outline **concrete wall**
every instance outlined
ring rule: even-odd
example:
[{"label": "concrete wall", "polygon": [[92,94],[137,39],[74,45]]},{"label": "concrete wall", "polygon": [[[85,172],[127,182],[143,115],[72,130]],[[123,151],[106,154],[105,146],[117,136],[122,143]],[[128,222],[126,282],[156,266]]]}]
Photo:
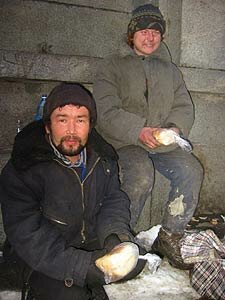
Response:
[{"label": "concrete wall", "polygon": [[[156,1],[138,0],[125,0],[121,1],[113,0],[100,1],[76,0],[33,1],[27,0],[0,0],[0,134],[0,169],[9,157],[17,127],[17,121],[20,120],[23,127],[33,118],[41,94],[47,93],[60,81],[79,81],[91,89],[92,81],[101,58],[113,52],[124,52],[123,41],[130,16],[130,11],[138,5],[150,2],[159,5],[167,21],[167,31],[165,40],[169,46],[174,62],[180,66],[188,88],[192,96],[196,111],[196,120],[190,138],[194,145],[194,152],[202,162],[205,168],[205,176],[198,212],[224,211],[225,203],[225,192],[224,175],[225,159],[224,155],[225,143],[224,119],[225,111],[225,9],[224,0],[162,0]],[[139,225],[140,229],[147,228],[152,224],[160,222],[161,214],[161,203],[168,193],[169,184],[162,176],[156,174],[156,186],[153,192],[151,204],[147,203]]]}]

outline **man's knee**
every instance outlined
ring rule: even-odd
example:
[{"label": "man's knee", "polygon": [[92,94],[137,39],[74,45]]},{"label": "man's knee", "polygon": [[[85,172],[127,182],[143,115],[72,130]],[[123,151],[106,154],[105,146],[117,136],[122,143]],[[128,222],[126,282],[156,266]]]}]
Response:
[{"label": "man's knee", "polygon": [[127,146],[118,150],[119,157],[120,177],[121,182],[122,186],[130,185],[134,190],[137,188],[143,191],[147,191],[151,190],[153,184],[154,178],[154,168],[151,160],[149,159],[147,151],[146,151],[140,147],[136,146]]},{"label": "man's knee", "polygon": [[187,163],[183,169],[183,171],[187,174],[185,174],[187,178],[191,178],[195,183],[199,183],[200,184],[202,182],[204,174],[204,171],[203,167],[198,159],[194,156],[193,156],[191,160],[187,161]]}]

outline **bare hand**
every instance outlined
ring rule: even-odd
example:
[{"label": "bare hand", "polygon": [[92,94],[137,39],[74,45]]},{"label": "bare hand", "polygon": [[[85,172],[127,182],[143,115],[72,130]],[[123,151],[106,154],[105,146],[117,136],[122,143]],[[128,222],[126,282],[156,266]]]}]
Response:
[{"label": "bare hand", "polygon": [[159,130],[159,128],[151,127],[144,127],[141,131],[139,137],[139,141],[140,139],[141,143],[147,146],[151,149],[153,149],[159,146],[161,144],[154,138],[153,133],[154,131]]}]

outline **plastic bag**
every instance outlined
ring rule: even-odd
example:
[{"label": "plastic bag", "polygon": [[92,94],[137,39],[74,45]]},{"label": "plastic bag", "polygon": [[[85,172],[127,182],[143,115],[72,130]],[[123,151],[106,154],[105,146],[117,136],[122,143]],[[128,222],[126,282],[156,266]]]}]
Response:
[{"label": "plastic bag", "polygon": [[181,137],[180,136],[180,135],[173,130],[171,129],[160,129],[153,132],[153,135],[157,141],[163,145],[167,146],[172,144],[176,144],[178,145],[184,150],[188,152],[191,152],[192,150],[192,146],[189,141]]},{"label": "plastic bag", "polygon": [[144,255],[139,255],[139,259],[142,259],[147,260],[147,266],[150,272],[150,273],[154,274],[157,270],[161,263],[161,259],[158,255],[149,253],[148,253]]}]

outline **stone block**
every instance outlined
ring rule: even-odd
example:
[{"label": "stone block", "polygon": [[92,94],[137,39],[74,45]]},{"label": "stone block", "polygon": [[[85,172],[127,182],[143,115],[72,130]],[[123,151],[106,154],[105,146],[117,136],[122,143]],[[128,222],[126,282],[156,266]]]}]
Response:
[{"label": "stone block", "polygon": [[204,171],[205,171],[202,189],[200,195],[200,201],[197,209],[197,213],[225,213],[225,184],[224,178],[225,162],[224,158],[225,146],[220,144],[212,144],[210,145],[195,145],[195,153],[202,163],[204,167]]},{"label": "stone block", "polygon": [[184,0],[182,7],[182,28],[181,51],[181,65],[191,67],[209,69],[225,70],[225,45],[224,41],[225,29],[225,9],[224,0],[204,0],[200,1],[192,0]]},{"label": "stone block", "polygon": [[204,93],[217,94],[225,94],[225,73],[224,71],[216,70],[207,70],[203,69],[191,68],[181,67],[180,69],[182,73],[187,87],[189,91],[200,92]]},{"label": "stone block", "polygon": [[19,119],[21,123],[21,128],[34,119],[35,114],[37,106],[40,100],[41,95],[49,92],[57,83],[51,82],[29,82],[31,81],[21,82],[3,81],[0,85],[0,126],[1,130],[0,143],[0,151],[11,149],[14,141],[14,138],[17,132],[17,123]]},{"label": "stone block", "polygon": [[169,49],[172,57],[173,62],[174,62],[179,65],[180,59],[180,48],[181,30],[182,14],[181,16],[182,8],[182,1],[180,0],[159,0],[159,7],[166,21],[166,32],[164,38],[164,40],[168,46]]},{"label": "stone block", "polygon": [[[225,147],[225,117],[224,119],[225,111],[225,95],[210,94],[196,93],[191,93],[193,100],[195,108],[195,120],[194,125],[191,131],[190,138],[194,146],[199,144],[203,146],[210,147],[214,146],[216,152],[219,147]],[[220,159],[225,161],[224,154]]]},{"label": "stone block", "polygon": [[77,5],[70,5],[60,2],[60,3],[44,1],[11,1],[0,7],[0,25],[1,29],[0,33],[1,49],[8,50],[24,51],[34,53],[49,53],[63,55],[68,55],[102,57],[115,51],[119,51],[124,46],[120,43],[126,33],[129,16],[127,12],[117,12],[113,10],[99,9]]}]

